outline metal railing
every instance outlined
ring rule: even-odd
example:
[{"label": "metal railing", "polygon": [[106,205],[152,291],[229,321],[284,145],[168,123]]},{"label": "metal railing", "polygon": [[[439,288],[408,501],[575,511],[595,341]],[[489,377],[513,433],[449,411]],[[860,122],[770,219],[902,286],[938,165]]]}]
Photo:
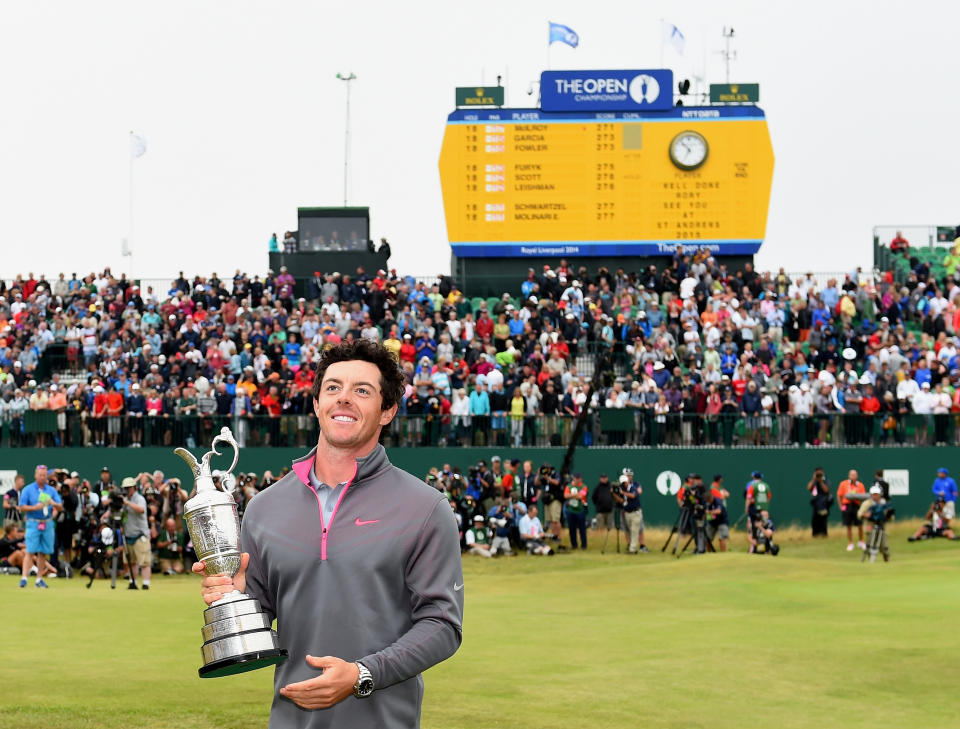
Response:
[{"label": "metal railing", "polygon": [[[720,414],[716,415],[682,414],[658,415],[647,409],[603,409],[590,413],[580,444],[589,447],[705,448],[927,446],[960,444],[960,414],[927,415],[907,414],[826,414],[813,416]],[[311,414],[243,417],[224,415],[135,416],[129,415],[95,418],[88,413],[29,411],[0,423],[0,447],[146,447],[207,446],[223,425],[231,428],[241,447],[313,447],[318,437],[317,419]],[[386,447],[558,447],[567,445],[575,426],[575,418],[567,415],[539,415],[513,419],[508,413],[482,416],[428,415],[397,416],[383,431],[383,442]]]}]

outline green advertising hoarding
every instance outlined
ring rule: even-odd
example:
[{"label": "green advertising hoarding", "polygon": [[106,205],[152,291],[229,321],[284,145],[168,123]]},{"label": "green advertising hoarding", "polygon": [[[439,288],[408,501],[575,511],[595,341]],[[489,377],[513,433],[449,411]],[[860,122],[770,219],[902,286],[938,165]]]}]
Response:
[{"label": "green advertising hoarding", "polygon": [[496,87],[456,87],[456,106],[461,107],[484,106],[504,106],[504,89],[501,85]]},{"label": "green advertising hoarding", "polygon": [[710,103],[755,103],[759,102],[759,83],[747,83],[745,84],[710,84]]}]

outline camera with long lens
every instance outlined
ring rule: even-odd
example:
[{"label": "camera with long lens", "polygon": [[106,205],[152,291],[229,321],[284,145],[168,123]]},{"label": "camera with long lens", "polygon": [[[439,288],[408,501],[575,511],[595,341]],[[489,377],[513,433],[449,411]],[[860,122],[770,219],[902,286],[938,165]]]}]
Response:
[{"label": "camera with long lens", "polygon": [[123,511],[124,507],[122,494],[118,491],[112,489],[104,493],[104,497],[106,509],[109,511],[111,526],[116,529],[122,527],[123,515]]},{"label": "camera with long lens", "polygon": [[694,484],[689,488],[684,490],[684,502],[683,507],[689,510],[694,520],[698,526],[706,520],[706,509],[708,501],[708,489],[703,483]]}]

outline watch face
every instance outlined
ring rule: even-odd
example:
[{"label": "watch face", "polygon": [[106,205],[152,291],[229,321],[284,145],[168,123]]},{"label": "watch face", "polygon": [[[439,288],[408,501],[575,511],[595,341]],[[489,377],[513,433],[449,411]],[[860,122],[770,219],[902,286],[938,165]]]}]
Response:
[{"label": "watch face", "polygon": [[694,131],[684,131],[675,136],[669,147],[669,155],[672,162],[679,168],[685,170],[695,170],[705,162],[708,155],[708,144],[704,136]]},{"label": "watch face", "polygon": [[362,679],[359,684],[357,691],[358,696],[363,697],[368,696],[372,693],[373,689],[373,680],[368,678],[369,679]]}]

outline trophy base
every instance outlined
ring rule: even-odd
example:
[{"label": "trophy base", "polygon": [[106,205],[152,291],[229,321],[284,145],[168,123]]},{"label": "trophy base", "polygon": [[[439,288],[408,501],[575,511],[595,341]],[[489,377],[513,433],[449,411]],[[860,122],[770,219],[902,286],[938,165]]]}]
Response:
[{"label": "trophy base", "polygon": [[277,634],[271,628],[271,622],[268,616],[262,612],[259,601],[235,590],[212,604],[204,613],[205,624],[202,630],[204,642],[201,648],[203,664],[199,671],[200,678],[211,678],[241,673],[284,662],[288,656],[288,652],[280,647]]},{"label": "trophy base", "polygon": [[273,649],[262,651],[256,651],[215,661],[200,668],[198,672],[200,678],[213,678],[234,675],[281,663],[287,660],[288,654],[285,649]]}]

